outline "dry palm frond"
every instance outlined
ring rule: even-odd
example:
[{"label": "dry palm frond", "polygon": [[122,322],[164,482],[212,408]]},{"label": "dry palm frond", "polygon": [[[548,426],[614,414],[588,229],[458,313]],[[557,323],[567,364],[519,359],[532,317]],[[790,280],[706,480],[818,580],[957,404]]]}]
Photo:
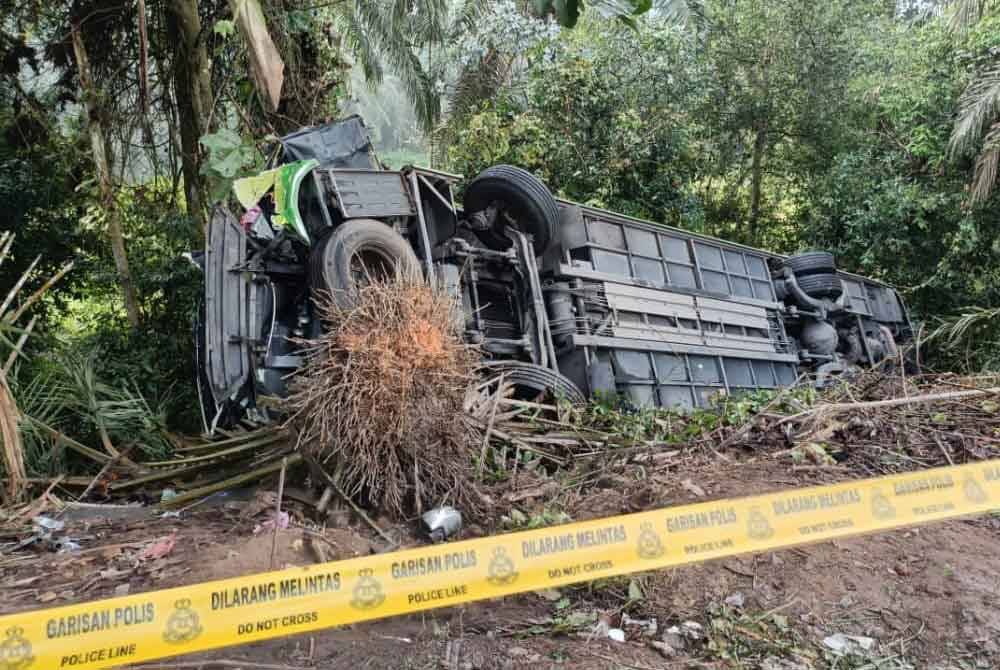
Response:
[{"label": "dry palm frond", "polygon": [[[7,371],[21,351],[34,323],[23,329],[17,326],[18,319],[53,285],[70,269],[71,264],[67,265],[25,300],[18,302],[20,292],[27,282],[31,273],[40,260],[40,255],[28,267],[9,290],[0,305],[0,345],[6,344],[13,350],[0,370],[0,439],[3,451],[3,463],[7,486],[4,492],[8,499],[17,500],[24,492],[27,481],[24,454],[24,447],[20,432],[21,415],[7,379]],[[0,265],[7,258],[14,240],[14,234],[9,231],[0,233]],[[9,335],[15,333],[19,334],[16,344]]]},{"label": "dry palm frond", "polygon": [[[3,496],[9,500],[15,500],[21,496],[27,477],[24,465],[23,447],[18,430],[20,414],[8,384],[5,371],[0,370],[0,437],[2,441],[4,470],[8,482]],[[14,237],[13,233],[6,231],[0,234],[0,264],[4,261],[9,253]],[[1,317],[16,295],[18,290],[28,278],[26,271],[5,298],[0,313]],[[0,343],[13,344],[7,336],[14,329],[10,323],[0,317]]]},{"label": "dry palm frond", "polygon": [[15,500],[19,498],[27,479],[24,462],[23,448],[18,430],[18,424],[20,416],[18,409],[6,380],[6,375],[0,370],[0,441],[2,439],[4,466],[7,477],[5,497],[10,500]]},{"label": "dry palm frond", "polygon": [[325,329],[324,335],[307,343],[306,363],[292,383],[290,424],[298,431],[298,448],[322,464],[341,488],[351,496],[363,495],[397,518],[447,500],[473,515],[480,504],[473,485],[473,454],[480,439],[476,429],[463,412],[463,399],[479,357],[462,342],[457,328],[461,322],[459,307],[450,296],[425,284],[403,278],[370,284],[359,291],[355,307],[341,308],[328,298],[318,301]]}]

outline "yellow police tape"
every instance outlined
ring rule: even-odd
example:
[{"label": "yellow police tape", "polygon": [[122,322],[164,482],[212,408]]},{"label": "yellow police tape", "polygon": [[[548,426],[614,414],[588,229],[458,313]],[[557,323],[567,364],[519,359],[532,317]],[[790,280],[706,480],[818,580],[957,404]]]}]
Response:
[{"label": "yellow police tape", "polygon": [[238,644],[582,581],[902,527],[1000,508],[1000,459],[973,464],[780,492],[740,499],[714,501],[335,562],[0,617],[0,670],[102,668]]}]

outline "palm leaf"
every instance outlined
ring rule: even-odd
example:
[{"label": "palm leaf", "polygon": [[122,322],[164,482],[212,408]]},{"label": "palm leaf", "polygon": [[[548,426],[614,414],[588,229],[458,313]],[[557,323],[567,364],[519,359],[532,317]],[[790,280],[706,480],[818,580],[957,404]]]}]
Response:
[{"label": "palm leaf", "polygon": [[928,341],[941,340],[947,348],[954,348],[960,346],[970,338],[983,331],[1000,330],[1000,308],[968,307],[963,313],[956,317],[945,321],[929,335]]},{"label": "palm leaf", "polygon": [[950,28],[955,31],[964,33],[981,20],[987,12],[998,4],[997,0],[957,0],[952,3],[954,6],[949,23]]},{"label": "palm leaf", "polygon": [[966,153],[976,147],[986,130],[1000,118],[1000,64],[979,73],[960,96],[958,115],[952,130],[949,146],[949,155],[954,158]]},{"label": "palm leaf", "polygon": [[996,182],[1000,160],[1000,121],[993,124],[983,143],[983,147],[978,156],[975,165],[971,191],[971,198],[973,202],[982,202],[988,199],[992,193]]},{"label": "palm leaf", "polygon": [[459,75],[449,99],[451,115],[461,116],[473,109],[482,101],[487,99],[507,81],[512,65],[510,57],[499,53],[494,50],[490,50],[481,58],[465,66]]},{"label": "palm leaf", "polygon": [[339,15],[340,31],[344,38],[345,47],[354,55],[364,74],[369,86],[373,89],[382,82],[384,73],[377,47],[369,37],[367,32],[357,19],[357,15],[352,10]]},{"label": "palm leaf", "polygon": [[652,12],[657,16],[670,22],[681,24],[685,24],[704,15],[704,4],[703,0],[653,0],[652,7]]},{"label": "palm leaf", "polygon": [[440,115],[440,99],[433,89],[433,79],[424,68],[417,52],[428,40],[428,36],[444,36],[444,29],[438,25],[447,15],[445,3],[441,0],[425,0],[412,5],[403,0],[384,0],[380,1],[355,0],[348,11],[347,25],[352,30],[347,39],[349,44],[367,46],[361,54],[363,67],[370,73],[379,75],[375,82],[381,81],[381,68],[383,62],[398,76],[415,110],[418,120],[425,129],[431,129]]},{"label": "palm leaf", "polygon": [[450,30],[453,36],[457,36],[463,32],[474,32],[478,23],[489,10],[490,6],[490,0],[464,0],[458,7],[451,21]]}]

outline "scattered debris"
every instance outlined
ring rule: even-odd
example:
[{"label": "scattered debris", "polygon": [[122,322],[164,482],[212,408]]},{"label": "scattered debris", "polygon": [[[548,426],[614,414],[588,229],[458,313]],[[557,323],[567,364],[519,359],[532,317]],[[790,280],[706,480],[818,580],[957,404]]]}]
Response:
[{"label": "scattered debris", "polygon": [[462,517],[460,511],[450,506],[442,506],[428,511],[421,517],[425,528],[432,542],[438,543],[454,536],[459,532],[462,526]]},{"label": "scattered debris", "polygon": [[562,593],[557,589],[550,588],[548,589],[542,589],[534,591],[535,594],[551,602],[558,602],[563,598]]},{"label": "scattered debris", "polygon": [[33,518],[33,522],[40,532],[62,531],[65,526],[65,522],[60,520],[55,519],[44,516],[38,516]]},{"label": "scattered debris", "polygon": [[176,532],[170,535],[159,539],[147,546],[139,555],[139,560],[156,560],[165,557],[173,550],[176,543]]},{"label": "scattered debris", "polygon": [[873,650],[875,645],[875,639],[868,637],[841,633],[837,633],[823,638],[823,644],[829,649],[837,655],[864,655]]},{"label": "scattered debris", "polygon": [[742,592],[735,592],[725,598],[724,603],[728,606],[736,608],[742,608],[745,602],[745,598]]},{"label": "scattered debris", "polygon": [[628,613],[623,613],[622,618],[621,625],[623,629],[637,628],[640,636],[647,637],[656,637],[659,628],[657,618],[641,619],[636,619],[629,616]]},{"label": "scattered debris", "polygon": [[673,658],[678,654],[678,650],[669,644],[662,641],[653,640],[648,643],[652,648],[659,652],[664,658]]},{"label": "scattered debris", "polygon": [[788,659],[769,656],[762,660],[759,669],[762,670],[811,670],[811,666]]},{"label": "scattered debris", "polygon": [[283,511],[276,514],[273,513],[267,520],[254,526],[253,533],[256,535],[265,532],[272,532],[276,529],[283,530],[288,528],[290,516],[287,512]]}]

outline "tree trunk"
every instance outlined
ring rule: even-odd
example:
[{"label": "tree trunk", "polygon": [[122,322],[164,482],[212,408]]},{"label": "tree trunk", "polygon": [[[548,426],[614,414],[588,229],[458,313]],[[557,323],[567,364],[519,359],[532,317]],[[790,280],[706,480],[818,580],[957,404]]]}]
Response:
[{"label": "tree trunk", "polygon": [[169,0],[167,11],[167,32],[169,38],[175,46],[174,63],[174,91],[180,127],[182,161],[188,212],[204,233],[207,225],[205,196],[200,172],[201,162],[200,137],[209,131],[209,119],[212,102],[209,62],[201,33],[202,29],[196,0]]},{"label": "tree trunk", "polygon": [[757,237],[757,230],[760,214],[764,156],[767,148],[767,123],[766,119],[758,123],[753,148],[751,168],[751,201],[750,226],[751,242],[755,243],[759,241]]},{"label": "tree trunk", "polygon": [[119,281],[123,292],[128,321],[133,328],[138,327],[140,320],[139,309],[135,289],[131,278],[120,220],[120,212],[117,206],[108,156],[106,138],[103,127],[100,101],[100,97],[94,86],[88,57],[78,24],[73,24],[71,29],[73,46],[77,64],[79,78],[88,117],[88,127],[100,193],[101,203],[106,213],[108,230]]},{"label": "tree trunk", "polygon": [[759,109],[754,115],[752,127],[755,132],[751,166],[751,201],[750,224],[750,242],[755,245],[760,243],[758,228],[761,208],[763,173],[771,115],[767,110],[771,110],[769,84],[769,68],[774,54],[773,47],[769,45],[763,51],[755,68],[751,68],[750,81],[757,94],[759,101],[763,101],[763,111]]}]

